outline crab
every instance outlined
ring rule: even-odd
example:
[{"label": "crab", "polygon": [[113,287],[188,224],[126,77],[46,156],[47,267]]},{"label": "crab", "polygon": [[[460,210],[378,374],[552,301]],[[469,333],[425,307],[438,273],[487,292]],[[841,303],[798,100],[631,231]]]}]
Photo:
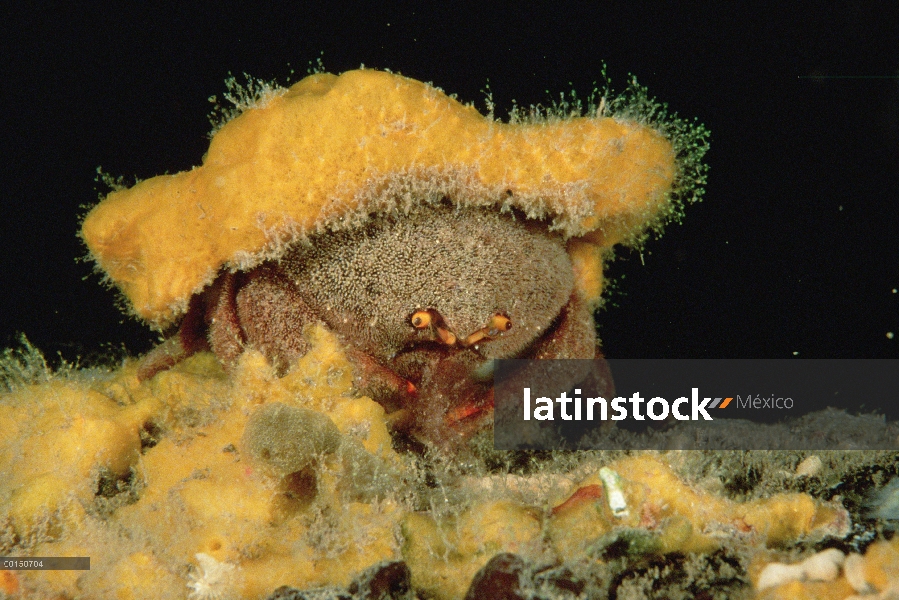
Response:
[{"label": "crab", "polygon": [[370,218],[366,225],[347,230],[322,232],[295,243],[279,260],[266,262],[246,272],[222,272],[210,287],[193,297],[177,332],[145,357],[138,372],[144,380],[201,350],[212,350],[226,370],[233,370],[241,353],[250,346],[264,354],[281,375],[308,351],[303,329],[318,322],[337,335],[354,366],[355,390],[382,403],[395,427],[422,441],[450,446],[483,427],[492,411],[492,360],[507,358],[595,358],[599,352],[592,310],[576,289],[572,264],[561,234],[552,231],[546,222],[526,219],[521,213],[457,206],[445,199],[441,203]]}]

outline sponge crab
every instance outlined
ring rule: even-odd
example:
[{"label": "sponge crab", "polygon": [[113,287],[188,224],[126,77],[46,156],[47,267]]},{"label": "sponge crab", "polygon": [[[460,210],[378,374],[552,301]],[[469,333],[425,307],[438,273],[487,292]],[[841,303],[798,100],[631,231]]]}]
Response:
[{"label": "sponge crab", "polygon": [[458,208],[441,204],[400,216],[376,218],[364,228],[318,235],[292,248],[278,261],[269,261],[245,273],[225,273],[193,301],[177,333],[144,358],[138,375],[146,379],[196,351],[211,349],[228,369],[248,346],[261,351],[281,373],[308,351],[303,327],[319,322],[338,335],[355,367],[356,391],[380,402],[402,422],[418,437],[445,445],[479,427],[491,412],[491,360],[502,358],[595,358],[596,334],[591,310],[575,290],[572,263],[560,236],[518,216],[480,209]]},{"label": "sponge crab", "polygon": [[215,134],[202,166],[185,173],[156,177],[111,194],[86,216],[81,233],[100,270],[123,292],[133,313],[162,330],[180,323],[177,333],[144,358],[138,376],[148,378],[196,351],[211,349],[228,369],[248,345],[259,349],[282,373],[306,352],[303,326],[321,322],[339,336],[357,368],[357,389],[406,416],[406,426],[425,440],[442,442],[478,426],[490,411],[490,360],[497,358],[594,358],[598,347],[592,313],[602,294],[602,267],[613,244],[630,241],[673,214],[672,186],[683,177],[674,144],[655,128],[627,119],[605,117],[601,109],[582,117],[536,119],[532,122],[498,123],[423,83],[388,73],[366,70],[310,76],[286,90],[271,88]]}]

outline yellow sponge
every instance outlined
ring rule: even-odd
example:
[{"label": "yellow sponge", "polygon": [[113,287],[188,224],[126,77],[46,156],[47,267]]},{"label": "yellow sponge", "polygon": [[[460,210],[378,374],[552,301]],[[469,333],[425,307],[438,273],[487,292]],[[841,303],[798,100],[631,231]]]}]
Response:
[{"label": "yellow sponge", "polygon": [[[312,75],[240,114],[217,131],[201,166],[179,174],[152,178],[125,190],[113,192],[87,215],[81,232],[95,261],[130,301],[134,314],[160,327],[177,319],[186,309],[190,296],[212,281],[221,268],[247,269],[267,258],[278,257],[287,243],[324,228],[341,228],[360,224],[371,214],[447,197],[461,205],[521,208],[531,218],[548,218],[568,236],[586,236],[583,241],[605,248],[643,229],[665,210],[676,171],[673,145],[656,130],[636,123],[604,117],[583,117],[508,124],[496,122],[424,83],[385,72],[358,70],[339,75]],[[581,286],[586,295],[596,295],[597,282],[592,274]],[[598,264],[594,255],[581,247],[577,254],[592,267]]]}]

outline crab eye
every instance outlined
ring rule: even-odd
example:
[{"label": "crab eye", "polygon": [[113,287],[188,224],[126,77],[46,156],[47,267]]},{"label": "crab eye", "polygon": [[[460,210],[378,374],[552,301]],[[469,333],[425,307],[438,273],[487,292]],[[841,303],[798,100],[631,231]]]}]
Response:
[{"label": "crab eye", "polygon": [[504,315],[497,313],[491,319],[489,327],[490,329],[500,331],[508,331],[512,326],[511,320]]},{"label": "crab eye", "polygon": [[429,312],[420,310],[413,313],[410,319],[410,323],[417,329],[423,329],[429,326],[432,322],[432,318]]}]

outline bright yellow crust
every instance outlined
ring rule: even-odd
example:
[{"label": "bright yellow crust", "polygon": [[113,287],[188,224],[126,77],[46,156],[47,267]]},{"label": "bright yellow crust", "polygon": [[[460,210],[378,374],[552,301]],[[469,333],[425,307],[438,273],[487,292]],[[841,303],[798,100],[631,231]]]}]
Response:
[{"label": "bright yellow crust", "polygon": [[[448,196],[460,204],[520,208],[533,218],[549,218],[569,236],[578,236],[603,249],[645,228],[666,208],[676,171],[673,145],[652,128],[608,118],[574,118],[505,125],[484,116],[426,84],[389,73],[361,69],[338,75],[323,74],[307,77],[279,95],[275,94],[224,125],[214,136],[201,166],[187,172],[148,179],[129,189],[113,192],[86,216],[82,232],[93,258],[130,301],[133,312],[151,323],[165,326],[185,311],[188,299],[211,281],[222,267],[242,270],[280,253],[285,244],[324,227],[347,227],[364,221],[368,214]],[[580,286],[588,297],[598,293],[595,273]]]}]

